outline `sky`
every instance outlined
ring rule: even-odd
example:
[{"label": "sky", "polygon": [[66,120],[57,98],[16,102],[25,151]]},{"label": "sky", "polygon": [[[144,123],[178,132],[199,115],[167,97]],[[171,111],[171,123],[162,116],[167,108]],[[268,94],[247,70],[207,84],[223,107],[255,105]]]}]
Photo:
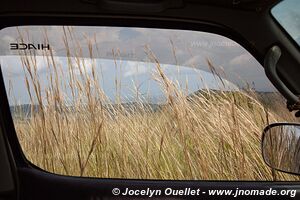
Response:
[{"label": "sky", "polygon": [[299,46],[300,44],[300,1],[298,0],[285,0],[283,1],[282,1],[274,7],[271,11],[273,15],[283,27],[297,43]]},{"label": "sky", "polygon": [[[193,31],[160,29],[115,27],[93,27],[79,26],[73,27],[45,26],[8,27],[0,31],[0,62],[7,90],[22,104],[30,102],[25,86],[24,73],[19,52],[10,50],[9,44],[22,41],[26,43],[41,44],[49,44],[56,61],[61,66],[63,71],[68,69],[68,60],[65,55],[70,55],[73,65],[79,76],[80,69],[84,69],[91,75],[93,66],[95,66],[95,71],[101,77],[101,84],[107,95],[114,101],[115,97],[115,77],[121,77],[122,85],[121,91],[124,101],[133,97],[132,89],[137,85],[143,83],[139,88],[142,95],[150,91],[155,103],[162,101],[163,92],[159,88],[159,83],[152,78],[157,72],[151,53],[161,64],[162,69],[173,82],[181,86],[186,86],[189,94],[206,87],[214,89],[220,86],[220,79],[213,75],[208,65],[207,60],[211,62],[225,83],[225,90],[243,88],[248,84],[256,90],[265,92],[274,91],[274,88],[265,75],[263,68],[249,52],[235,42],[225,37],[216,34]],[[43,54],[49,55],[51,51],[33,50],[28,53],[36,54],[37,72],[41,80],[43,90],[49,86],[48,76],[49,68]],[[70,92],[67,88],[64,92],[67,96]],[[80,57],[80,63],[73,58]],[[62,77],[68,82],[68,76]],[[66,43],[69,48],[67,52]],[[13,85],[13,90],[9,89]]]},{"label": "sky", "polygon": [[[95,71],[98,76],[99,84],[108,98],[114,103],[116,100],[116,79],[120,82],[121,88],[119,89],[122,102],[131,102],[136,100],[136,95],[138,91],[140,100],[150,103],[158,104],[166,102],[166,98],[162,84],[157,78],[158,72],[154,63],[150,63],[134,61],[123,61],[116,66],[113,60],[109,59],[95,59],[93,64],[95,65]],[[182,66],[178,67],[174,65],[162,64],[160,67],[169,80],[173,82],[178,89],[188,95],[193,93],[201,89],[205,89],[224,90],[228,91],[239,90],[235,84],[225,80],[222,83],[220,79],[205,71]],[[11,104],[26,104],[30,103],[30,99],[27,93],[27,87],[24,80],[24,72],[19,70],[18,68],[7,70],[4,67],[3,69],[7,91],[14,91],[11,100]],[[49,87],[50,79],[49,72],[53,73],[55,71],[43,66],[47,66],[46,61],[42,56],[37,56],[36,60],[38,68],[38,73],[40,86],[45,89]],[[56,57],[56,62],[63,67],[59,71],[63,71],[65,75],[59,72],[60,76],[59,81],[61,89],[71,81],[68,75],[68,59],[64,57]],[[90,59],[82,59],[80,65],[73,63],[75,76],[83,84],[80,71],[86,74],[86,76],[92,77],[92,71],[87,66],[91,65]],[[16,63],[19,59],[14,56],[7,56],[2,62],[4,66],[11,66],[10,63]],[[71,89],[64,89],[64,98],[67,99],[71,97]],[[34,94],[33,85],[30,84],[32,94]],[[22,66],[21,61],[15,66]],[[91,88],[96,87],[92,84]],[[77,62],[74,60],[71,62]]]}]

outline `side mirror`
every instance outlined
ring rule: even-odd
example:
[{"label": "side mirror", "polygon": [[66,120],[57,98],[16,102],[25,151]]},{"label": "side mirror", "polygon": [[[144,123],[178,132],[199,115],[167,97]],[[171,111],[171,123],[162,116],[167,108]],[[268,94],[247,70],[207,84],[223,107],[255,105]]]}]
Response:
[{"label": "side mirror", "polygon": [[298,175],[300,175],[300,124],[286,123],[276,123],[268,126],[264,129],[262,141],[262,152],[264,160],[268,166],[272,168],[280,171]]}]

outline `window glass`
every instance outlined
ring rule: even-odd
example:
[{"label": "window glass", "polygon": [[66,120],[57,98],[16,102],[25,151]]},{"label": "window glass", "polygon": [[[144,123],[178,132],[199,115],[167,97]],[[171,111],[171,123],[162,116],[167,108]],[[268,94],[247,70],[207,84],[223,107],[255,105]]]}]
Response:
[{"label": "window glass", "polygon": [[276,5],[271,11],[272,14],[275,18],[280,24],[296,42],[299,46],[300,44],[300,2],[297,0],[283,0],[283,1]]},{"label": "window glass", "polygon": [[262,66],[243,48],[232,40],[219,35],[204,32],[142,28],[113,27],[59,26],[24,26],[6,28],[0,31],[0,62],[15,128],[24,153],[29,161],[41,168],[51,172],[65,175],[107,178],[116,178],[190,180],[294,180],[294,177],[284,174],[274,174],[263,162],[260,148],[261,132],[267,123],[293,119],[284,107],[284,101],[265,76]]}]

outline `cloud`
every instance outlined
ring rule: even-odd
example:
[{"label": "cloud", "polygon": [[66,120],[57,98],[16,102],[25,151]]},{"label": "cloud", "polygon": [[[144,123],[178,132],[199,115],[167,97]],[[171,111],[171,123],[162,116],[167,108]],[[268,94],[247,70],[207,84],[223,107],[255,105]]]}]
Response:
[{"label": "cloud", "polygon": [[[48,56],[49,60],[49,62],[46,57],[40,56],[26,56],[28,57],[22,56],[16,56],[12,55],[14,56],[0,56],[0,62],[2,70],[10,76],[17,76],[24,75],[24,67],[25,67],[22,61],[26,59],[26,63],[28,60],[29,65],[32,69],[33,71],[33,67],[36,66],[38,74],[46,73],[48,67],[52,68],[53,66],[52,60]],[[53,59],[56,65],[64,66],[63,61],[58,57],[54,57]]]},{"label": "cloud", "polygon": [[[95,61],[96,73],[101,73],[100,69],[112,77],[104,77],[104,79],[113,78],[118,71],[114,71],[114,65],[112,53],[112,49],[120,49],[120,55],[116,58],[122,60],[123,72],[122,76],[130,78],[139,75],[143,76],[151,70],[151,63],[146,63],[149,59],[144,47],[148,44],[151,50],[155,55],[161,64],[185,66],[189,68],[194,66],[198,69],[208,71],[206,59],[210,59],[215,67],[223,66],[225,73],[237,74],[245,80],[253,82],[261,81],[261,85],[268,80],[261,69],[263,69],[253,56],[242,47],[231,40],[225,37],[215,34],[195,31],[137,28],[109,27],[91,27],[80,26],[70,28],[73,37],[69,36],[69,38],[71,55],[76,55],[81,58],[76,62],[75,58],[72,58],[72,63],[76,74],[80,74],[80,71],[86,71],[89,75],[92,71],[92,65]],[[63,68],[67,70],[66,51],[63,40],[63,27],[55,26],[46,27],[50,45],[55,55],[56,62],[61,64]],[[9,47],[8,42],[19,36],[15,27],[4,29],[0,31],[0,40],[5,42],[0,45],[0,52],[5,52],[5,56],[11,54]],[[44,41],[44,28],[33,26],[26,27],[18,30],[29,32],[30,37],[26,37],[30,43],[32,40],[37,43]],[[15,57],[12,61],[8,56],[2,67],[16,75],[22,73],[22,67]],[[47,64],[39,58],[37,60],[39,73],[47,72]],[[89,49],[87,45],[91,40],[94,51],[98,46],[99,52],[93,51],[94,62],[90,58]],[[234,76],[228,76],[237,84],[243,80],[234,80]],[[171,40],[174,45],[176,60],[172,47]],[[80,43],[81,48],[76,48],[76,43]],[[189,71],[190,74],[195,71]],[[182,69],[181,73],[185,72]]]},{"label": "cloud", "polygon": [[74,70],[74,73],[78,75],[82,74],[80,73],[87,74],[91,74],[92,72],[92,68],[97,66],[96,60],[95,59],[81,58],[72,58],[71,60],[71,64]]},{"label": "cloud", "polygon": [[240,65],[242,66],[250,62],[253,58],[251,55],[251,53],[250,55],[247,51],[247,53],[242,54],[233,58],[229,63],[231,65]]},{"label": "cloud", "polygon": [[126,61],[124,64],[126,65],[126,72],[124,73],[124,77],[128,77],[131,76],[144,74],[148,72],[149,72],[149,67],[146,66],[146,63],[130,61]]}]

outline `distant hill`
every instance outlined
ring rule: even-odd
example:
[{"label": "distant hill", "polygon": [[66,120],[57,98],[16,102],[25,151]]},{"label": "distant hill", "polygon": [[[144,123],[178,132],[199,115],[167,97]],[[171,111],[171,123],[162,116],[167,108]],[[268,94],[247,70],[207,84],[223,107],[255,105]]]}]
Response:
[{"label": "distant hill", "polygon": [[[143,103],[131,102],[116,104],[106,104],[102,107],[107,110],[109,113],[113,114],[120,109],[128,113],[135,113],[140,111],[155,112],[166,106],[165,104],[158,104],[142,102]],[[252,94],[254,94],[259,102],[266,106],[271,108],[271,107],[279,105],[284,105],[285,100],[279,93],[275,92],[256,92]],[[10,106],[10,110],[13,117],[14,118],[26,119],[31,117],[31,115],[39,111],[39,105],[24,104],[22,105]],[[207,97],[209,100],[209,95],[216,95],[221,94],[221,91],[215,90],[210,90],[209,92],[206,90],[199,90],[187,96],[187,100],[193,100],[195,97],[200,96]],[[74,107],[68,106],[66,110],[71,113],[76,112]],[[236,93],[242,94],[241,92],[231,91],[225,92],[223,90],[222,94],[227,93],[235,94]],[[81,110],[85,108],[82,104]]]},{"label": "distant hill", "polygon": [[37,105],[25,104],[20,105],[10,106],[10,110],[13,118],[29,118],[32,114],[32,112],[38,112],[39,108],[39,106]]},{"label": "distant hill", "polygon": [[[114,114],[115,110],[121,109],[129,113],[137,112],[141,109],[146,110],[150,112],[155,112],[160,109],[162,105],[156,104],[141,103],[133,102],[129,102],[131,103],[111,104],[107,104],[103,105],[103,108],[110,112],[108,113]],[[31,118],[32,114],[37,113],[40,109],[38,105],[24,104],[20,105],[10,106],[10,110],[13,118],[17,118],[24,119]],[[66,110],[71,113],[72,112],[76,112],[74,107],[70,106],[68,106]],[[80,109],[84,108],[84,106]]]}]

